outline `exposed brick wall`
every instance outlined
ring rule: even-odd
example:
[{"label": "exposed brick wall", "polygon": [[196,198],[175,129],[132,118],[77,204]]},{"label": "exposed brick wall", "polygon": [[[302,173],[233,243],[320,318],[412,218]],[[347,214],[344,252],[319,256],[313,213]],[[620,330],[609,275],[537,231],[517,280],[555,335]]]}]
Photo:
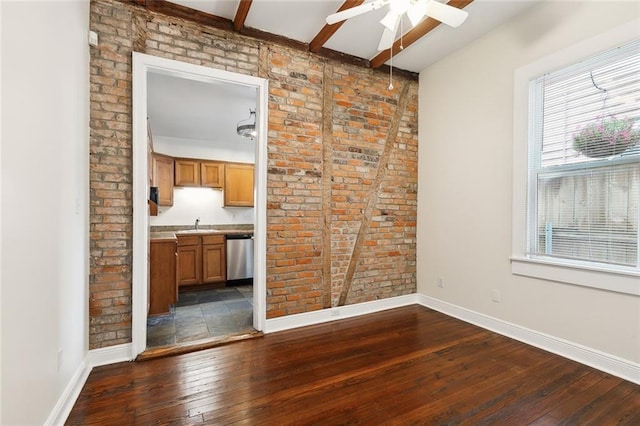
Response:
[{"label": "exposed brick wall", "polygon": [[269,108],[269,122],[267,203],[267,317],[273,317],[322,309],[322,216],[321,180],[322,170],[322,116],[323,64],[311,55],[303,52],[272,47],[269,51],[268,61],[269,67],[268,76],[270,89]]},{"label": "exposed brick wall", "polygon": [[91,7],[90,28],[99,33],[101,41],[100,49],[91,49],[90,68],[90,224],[90,348],[114,345],[131,341],[132,178],[131,79],[132,14],[129,8],[114,8],[108,3],[93,3]]},{"label": "exposed brick wall", "polygon": [[269,79],[269,111],[267,209],[267,314],[270,318],[415,292],[415,238],[417,178],[417,82],[395,78],[395,90],[388,90],[388,75],[323,59],[315,55],[158,14],[129,4],[108,0],[91,1],[91,29],[99,33],[100,46],[91,50],[91,209],[90,348],[98,348],[131,341],[132,186],[131,159],[131,51],[135,51]]}]

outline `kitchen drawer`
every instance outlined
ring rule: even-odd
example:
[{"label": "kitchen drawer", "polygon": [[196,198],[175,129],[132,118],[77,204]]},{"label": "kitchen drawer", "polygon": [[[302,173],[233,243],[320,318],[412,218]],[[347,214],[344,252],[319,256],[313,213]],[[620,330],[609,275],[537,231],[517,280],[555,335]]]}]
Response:
[{"label": "kitchen drawer", "polygon": [[201,244],[200,243],[200,237],[197,235],[189,235],[185,236],[181,235],[177,235],[177,242],[178,246],[197,245]]},{"label": "kitchen drawer", "polygon": [[225,236],[223,235],[203,235],[202,238],[202,243],[203,245],[212,244],[223,244],[225,240]]}]

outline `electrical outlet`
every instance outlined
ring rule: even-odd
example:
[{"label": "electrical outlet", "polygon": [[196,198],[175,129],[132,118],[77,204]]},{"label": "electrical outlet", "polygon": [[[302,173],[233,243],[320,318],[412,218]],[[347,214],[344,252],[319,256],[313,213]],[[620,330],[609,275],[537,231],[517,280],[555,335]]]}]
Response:
[{"label": "electrical outlet", "polygon": [[496,303],[500,303],[501,299],[501,294],[499,290],[495,289],[494,288],[491,292],[491,297],[492,301]]},{"label": "electrical outlet", "polygon": [[438,278],[438,282],[437,284],[439,288],[444,288],[444,277],[440,277]]},{"label": "electrical outlet", "polygon": [[98,47],[98,36],[97,32],[93,31],[89,31],[88,38],[88,42],[90,46]]}]

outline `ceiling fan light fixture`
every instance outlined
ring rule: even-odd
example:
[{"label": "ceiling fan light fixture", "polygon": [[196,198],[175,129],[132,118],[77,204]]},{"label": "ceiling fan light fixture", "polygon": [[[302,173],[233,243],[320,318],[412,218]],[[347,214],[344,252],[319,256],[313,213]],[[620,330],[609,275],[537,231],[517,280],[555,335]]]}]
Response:
[{"label": "ceiling fan light fixture", "polygon": [[390,11],[396,14],[396,15],[401,15],[408,11],[411,1],[412,0],[391,0],[390,5]]},{"label": "ceiling fan light fixture", "polygon": [[250,110],[250,115],[248,118],[237,123],[237,134],[240,136],[251,139],[255,138],[257,134],[256,129],[256,116],[255,110]]}]

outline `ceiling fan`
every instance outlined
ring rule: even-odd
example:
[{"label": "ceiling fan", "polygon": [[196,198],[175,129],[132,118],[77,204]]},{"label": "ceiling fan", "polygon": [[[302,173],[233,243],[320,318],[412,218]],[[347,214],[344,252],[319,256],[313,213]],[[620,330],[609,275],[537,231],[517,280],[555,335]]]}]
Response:
[{"label": "ceiling fan", "polygon": [[431,17],[454,28],[460,26],[468,16],[468,12],[434,0],[376,0],[329,15],[326,19],[327,24],[331,25],[345,20],[380,8],[389,4],[389,11],[380,22],[385,28],[378,46],[379,51],[385,50],[391,48],[395,40],[395,35],[402,16],[406,13],[413,27],[416,25],[426,16]]}]

